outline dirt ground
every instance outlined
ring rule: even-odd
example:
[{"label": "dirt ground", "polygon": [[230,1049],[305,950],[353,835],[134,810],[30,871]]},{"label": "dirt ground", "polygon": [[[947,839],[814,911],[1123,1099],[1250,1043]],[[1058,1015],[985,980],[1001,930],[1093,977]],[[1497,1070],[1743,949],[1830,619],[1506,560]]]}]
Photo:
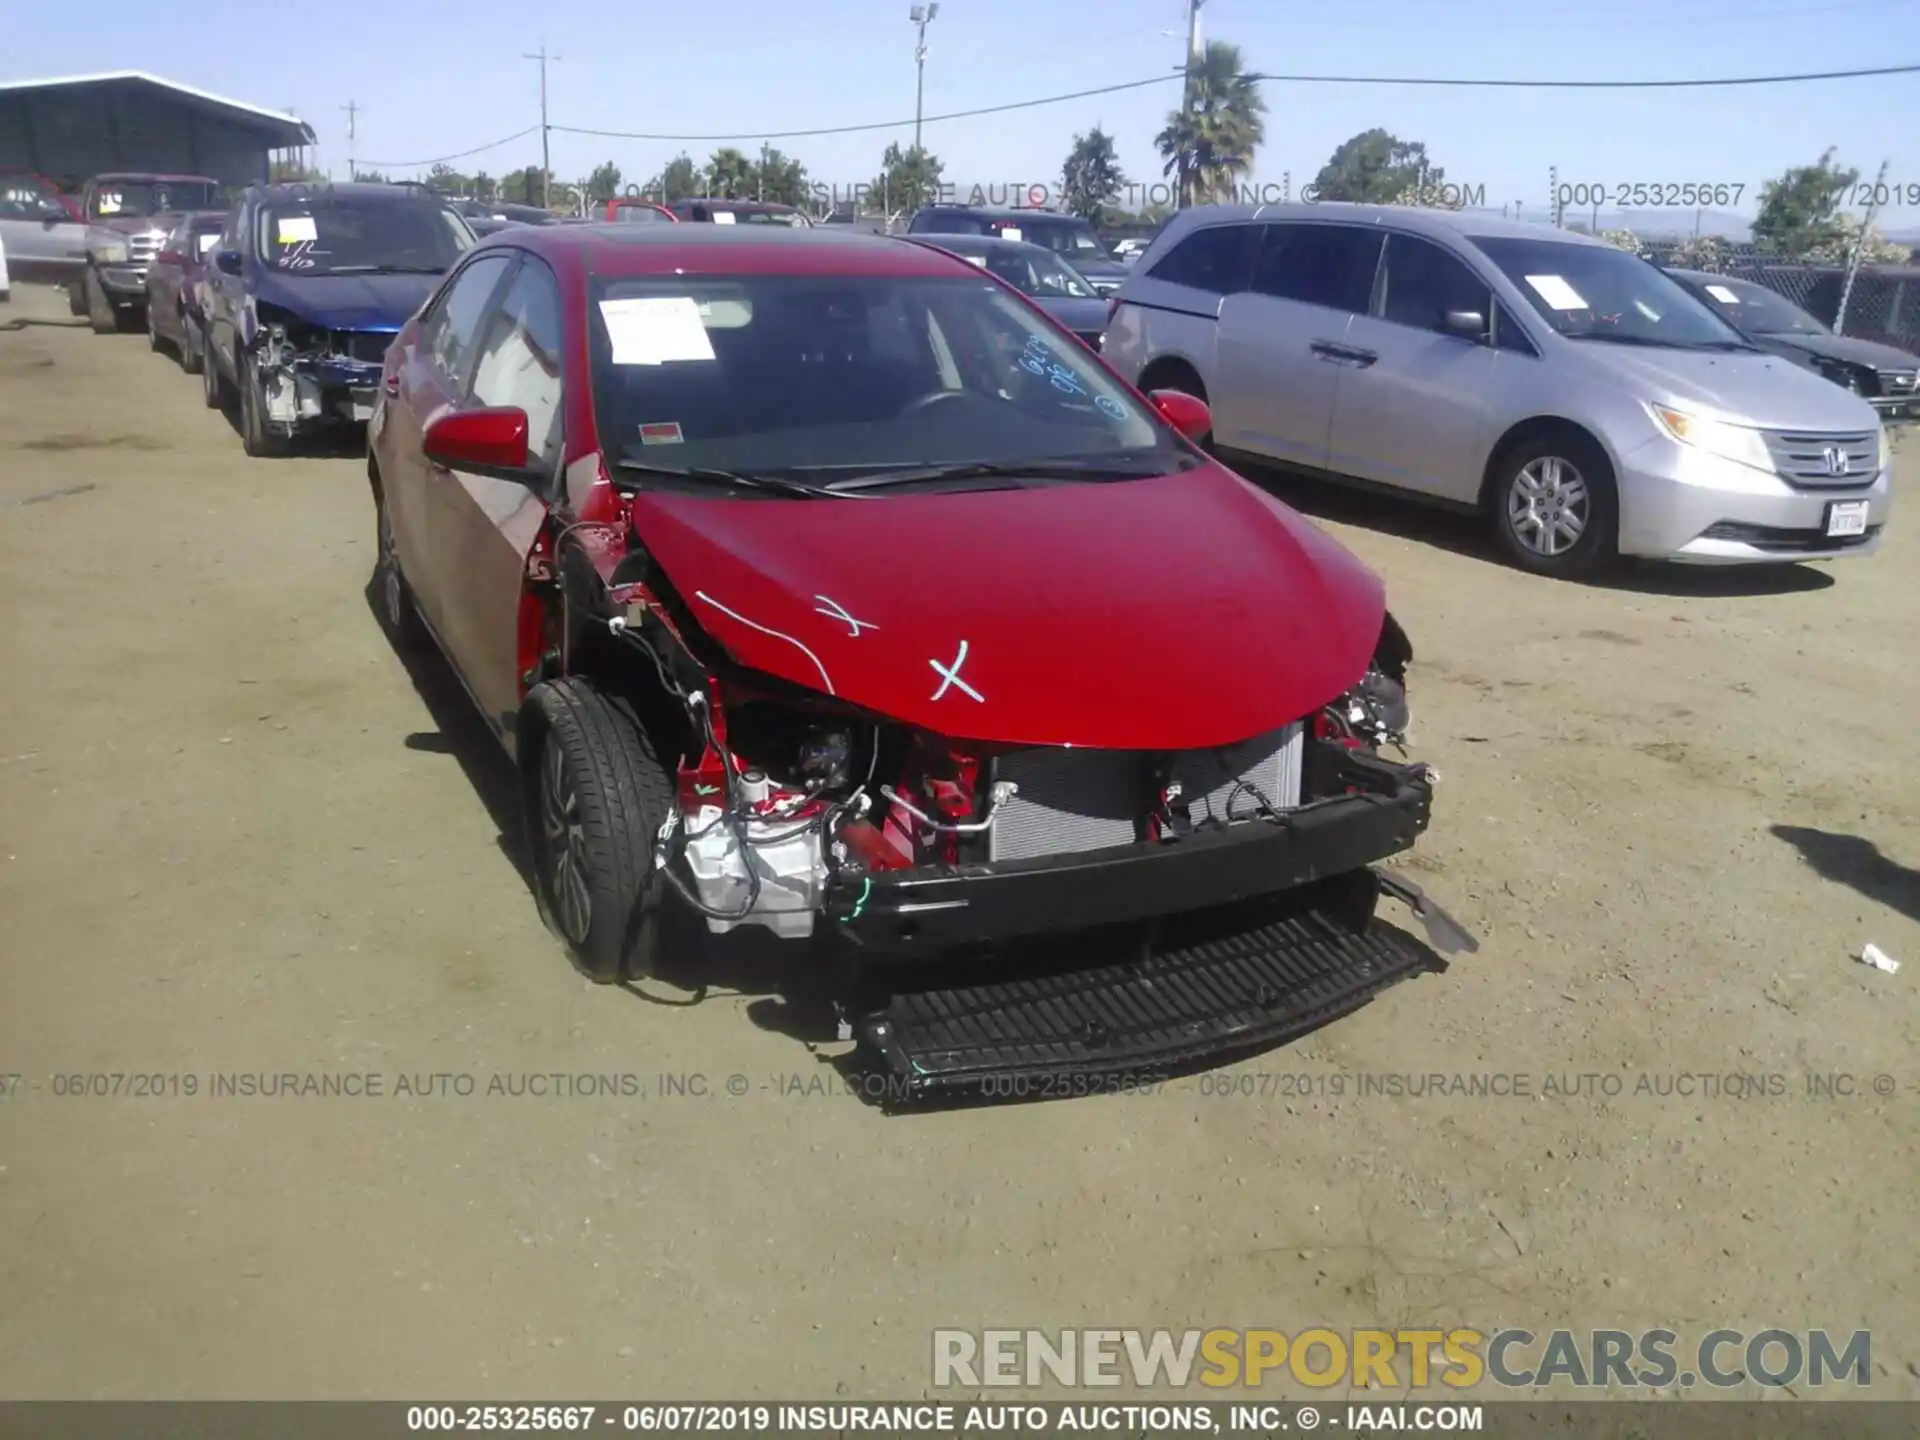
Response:
[{"label": "dirt ground", "polygon": [[[1485,946],[1298,1044],[1234,1068],[1253,1094],[1221,1096],[1197,1078],[1152,1094],[892,1119],[820,1082],[826,1071],[762,995],[609,992],[584,983],[543,928],[503,839],[502,771],[443,670],[399,661],[366,603],[375,524],[359,459],[250,460],[193,380],[134,336],[94,337],[44,290],[19,286],[0,320],[0,1077],[0,1314],[0,1397],[912,1398],[928,1387],[934,1327],[1404,1325],[1871,1329],[1876,1396],[1920,1396],[1920,1066],[1914,1062],[1920,977],[1920,512],[1902,515],[1872,561],[1734,574],[1641,570],[1596,587],[1542,582],[1500,566],[1469,523],[1314,490],[1288,491],[1380,572],[1415,644],[1414,741],[1442,773],[1434,825],[1409,867]],[[703,1076],[707,1095],[487,1095],[490,1082],[551,1073]],[[266,1098],[213,1093],[216,1074],[380,1074],[382,1095]],[[1504,1076],[1523,1096],[1354,1096],[1353,1087],[1430,1074]],[[157,1094],[74,1095],[64,1077],[116,1074]],[[1888,976],[1849,958],[1867,940],[1907,965]],[[1807,1074],[1849,1075],[1856,1093],[1808,1098]]]}]

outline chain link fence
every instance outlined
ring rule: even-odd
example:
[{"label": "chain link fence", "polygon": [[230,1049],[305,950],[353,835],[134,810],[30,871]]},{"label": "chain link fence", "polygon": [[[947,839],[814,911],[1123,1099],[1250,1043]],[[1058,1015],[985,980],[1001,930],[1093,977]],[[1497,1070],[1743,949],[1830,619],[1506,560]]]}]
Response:
[{"label": "chain link fence", "polygon": [[1744,242],[1646,242],[1641,244],[1641,254],[1659,265],[1718,273],[1758,283],[1784,297],[1836,332],[1920,351],[1920,265],[1861,264],[1849,292],[1845,264],[1783,260]]}]

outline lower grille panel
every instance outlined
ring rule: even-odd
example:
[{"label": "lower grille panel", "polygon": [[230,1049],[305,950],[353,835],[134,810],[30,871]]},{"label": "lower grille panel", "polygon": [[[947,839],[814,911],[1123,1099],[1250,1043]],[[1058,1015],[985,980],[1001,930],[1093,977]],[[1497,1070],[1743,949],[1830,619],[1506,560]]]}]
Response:
[{"label": "lower grille panel", "polygon": [[[1371,920],[1372,873],[1361,871],[1284,896],[1169,923],[1160,943],[1134,960],[1116,959],[1128,942],[1112,934],[1084,939],[1080,965],[1004,957],[995,970],[942,988],[897,994],[863,1020],[857,1064],[886,1082],[868,1089],[906,1103],[969,1098],[1043,1098],[1090,1093],[1115,1076],[1152,1080],[1280,1044],[1349,1013],[1401,979],[1446,969],[1446,961],[1405,933]],[[1366,910],[1354,913],[1355,890],[1364,883]],[[1089,963],[1084,952],[1105,947],[1106,955]]]}]

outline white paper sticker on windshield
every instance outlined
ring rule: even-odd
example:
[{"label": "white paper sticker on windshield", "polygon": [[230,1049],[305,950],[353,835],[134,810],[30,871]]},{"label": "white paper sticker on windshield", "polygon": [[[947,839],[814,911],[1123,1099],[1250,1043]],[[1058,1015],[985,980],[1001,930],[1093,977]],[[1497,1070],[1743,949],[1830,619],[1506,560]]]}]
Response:
[{"label": "white paper sticker on windshield", "polygon": [[721,211],[713,213],[713,223],[730,225],[736,223],[738,217],[732,212]]},{"label": "white paper sticker on windshield", "polygon": [[1569,283],[1559,275],[1529,275],[1525,277],[1528,284],[1552,309],[1565,311],[1587,309],[1587,303]]},{"label": "white paper sticker on windshield", "polygon": [[204,234],[197,237],[197,245],[198,253],[204,254],[216,245],[220,238],[219,232],[208,234]]},{"label": "white paper sticker on windshield", "polygon": [[715,360],[715,354],[695,300],[687,296],[669,297],[641,297],[600,301],[600,308],[611,342],[613,363],[620,365],[653,365],[675,362]]},{"label": "white paper sticker on windshield", "polygon": [[984,268],[987,263],[985,256],[975,255],[967,255],[963,257],[975,266]]},{"label": "white paper sticker on windshield", "polygon": [[97,207],[100,214],[107,215],[119,213],[122,208],[122,197],[116,193],[102,193],[97,198]]},{"label": "white paper sticker on windshield", "polygon": [[304,242],[312,243],[317,241],[317,225],[311,216],[286,216],[278,221],[277,237],[280,245],[292,245]]},{"label": "white paper sticker on windshield", "polygon": [[1016,227],[1005,227],[999,233],[999,238],[1006,241],[1019,242],[1023,240],[1023,231]]},{"label": "white paper sticker on windshield", "polygon": [[1710,285],[1706,287],[1708,294],[1724,304],[1737,305],[1741,303],[1737,294],[1727,287],[1719,285]]}]

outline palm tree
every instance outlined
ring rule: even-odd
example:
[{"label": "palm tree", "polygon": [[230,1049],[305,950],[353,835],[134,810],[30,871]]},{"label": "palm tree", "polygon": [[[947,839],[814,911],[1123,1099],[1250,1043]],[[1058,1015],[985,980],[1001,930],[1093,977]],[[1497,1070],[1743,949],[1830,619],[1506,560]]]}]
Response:
[{"label": "palm tree", "polygon": [[1165,162],[1164,173],[1177,179],[1182,205],[1230,199],[1237,185],[1251,175],[1254,153],[1263,142],[1265,105],[1256,79],[1244,72],[1238,46],[1217,40],[1209,42],[1191,74],[1186,109],[1169,113],[1168,124],[1154,141]]}]

